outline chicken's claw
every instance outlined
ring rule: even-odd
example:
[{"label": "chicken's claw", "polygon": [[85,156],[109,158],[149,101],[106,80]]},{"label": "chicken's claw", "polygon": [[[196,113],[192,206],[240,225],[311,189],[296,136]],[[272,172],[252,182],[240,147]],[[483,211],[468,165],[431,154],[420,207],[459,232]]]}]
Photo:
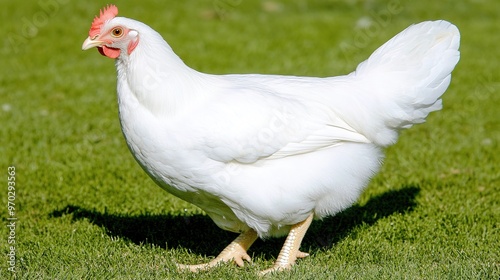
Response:
[{"label": "chicken's claw", "polygon": [[177,267],[182,270],[189,270],[193,272],[204,271],[223,263],[234,261],[238,266],[243,267],[245,260],[251,263],[251,259],[247,252],[248,249],[253,243],[257,238],[257,233],[251,229],[241,234],[222,251],[216,258],[209,262],[203,264],[191,265],[177,264]]}]

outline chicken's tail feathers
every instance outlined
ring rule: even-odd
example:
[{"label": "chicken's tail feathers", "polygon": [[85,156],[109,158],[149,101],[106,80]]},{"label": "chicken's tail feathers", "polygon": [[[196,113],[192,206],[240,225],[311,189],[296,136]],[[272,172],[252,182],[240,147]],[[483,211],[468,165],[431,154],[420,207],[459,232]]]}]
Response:
[{"label": "chicken's tail feathers", "polygon": [[366,131],[373,141],[383,146],[394,143],[397,139],[398,131],[404,128],[408,128],[415,124],[424,122],[429,112],[442,109],[442,102],[440,98],[450,84],[451,72],[459,61],[460,55],[458,50],[460,41],[460,34],[456,26],[446,21],[440,20],[423,22],[409,27],[394,37],[375,51],[368,59],[359,65],[353,74],[356,81],[365,86],[361,97],[369,102],[370,112],[379,116],[380,124],[372,126],[373,131]]}]

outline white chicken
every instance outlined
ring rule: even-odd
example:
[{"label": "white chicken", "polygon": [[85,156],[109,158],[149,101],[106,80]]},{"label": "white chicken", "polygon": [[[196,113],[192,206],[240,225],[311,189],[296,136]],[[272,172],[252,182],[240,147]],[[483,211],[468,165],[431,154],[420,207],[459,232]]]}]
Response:
[{"label": "white chicken", "polygon": [[250,258],[246,251],[257,238],[288,235],[274,266],[263,273],[291,268],[297,259],[308,255],[298,250],[312,219],[335,214],[352,205],[381,165],[384,148],[396,142],[400,130],[425,121],[428,114],[442,108],[441,96],[450,84],[451,73],[459,59],[459,30],[447,21],[430,21],[410,26],[378,49],[352,73],[344,76],[321,78],[272,75],[211,75],[198,72],[186,66],[159,34],[144,23],[118,16],[118,7],[111,5],[104,8],[92,23],[89,36],[82,45],[83,50],[96,46],[104,56],[116,59],[119,114],[123,134],[131,152],[139,164],[156,183],[170,193],[203,209],[220,228],[241,234],[213,260],[207,264],[178,266],[193,271],[208,269],[220,263],[232,261],[241,266]]}]

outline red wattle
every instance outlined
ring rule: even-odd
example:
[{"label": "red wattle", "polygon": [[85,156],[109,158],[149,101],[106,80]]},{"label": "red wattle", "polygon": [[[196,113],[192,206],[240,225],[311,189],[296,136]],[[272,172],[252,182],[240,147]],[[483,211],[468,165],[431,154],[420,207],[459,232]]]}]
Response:
[{"label": "red wattle", "polygon": [[108,47],[106,46],[100,46],[102,47],[97,47],[98,51],[102,54],[100,55],[106,56],[113,59],[117,58],[120,54],[120,49]]}]

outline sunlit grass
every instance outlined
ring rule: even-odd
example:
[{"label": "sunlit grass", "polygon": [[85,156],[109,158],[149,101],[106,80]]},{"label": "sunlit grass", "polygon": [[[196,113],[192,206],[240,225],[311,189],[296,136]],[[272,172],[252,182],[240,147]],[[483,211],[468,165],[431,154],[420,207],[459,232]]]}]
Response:
[{"label": "sunlit grass", "polygon": [[[454,73],[451,86],[444,96],[444,110],[430,115],[427,123],[404,132],[396,145],[388,149],[385,165],[361,197],[359,203],[338,216],[314,222],[301,247],[312,254],[290,271],[272,277],[291,279],[499,279],[500,163],[500,89],[497,1],[253,1],[145,1],[116,1],[121,15],[141,20],[159,31],[188,65],[208,73],[264,73],[321,76],[347,74],[381,44],[410,24],[429,19],[446,19],[456,24],[462,33],[461,60]],[[0,72],[0,165],[4,172],[0,232],[2,280],[13,276],[8,270],[7,167],[16,167],[16,276],[23,279],[256,279],[256,272],[272,265],[284,239],[259,240],[250,250],[254,262],[243,269],[228,265],[195,275],[176,272],[174,262],[195,263],[209,260],[234,238],[234,234],[219,229],[200,210],[164,192],[152,182],[134,161],[126,147],[118,124],[115,87],[116,81],[113,61],[99,55],[96,51],[79,51],[93,17],[107,1],[31,1],[2,3],[3,43]]]}]

